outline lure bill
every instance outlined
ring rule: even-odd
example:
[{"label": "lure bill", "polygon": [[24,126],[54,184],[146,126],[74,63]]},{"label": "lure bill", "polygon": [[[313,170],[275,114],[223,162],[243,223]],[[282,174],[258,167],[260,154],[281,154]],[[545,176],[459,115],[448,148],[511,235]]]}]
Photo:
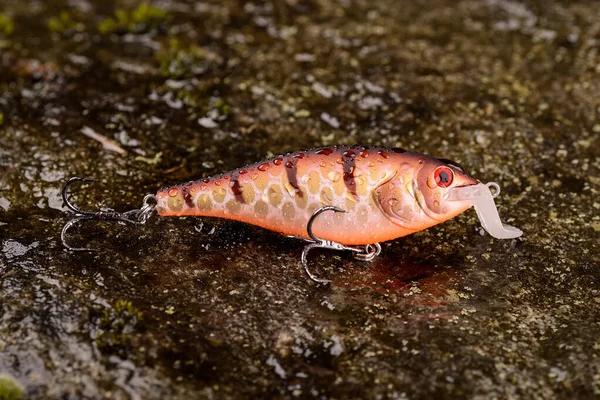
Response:
[{"label": "lure bill", "polygon": [[[63,190],[63,197],[68,207],[76,213],[76,219],[115,219],[139,224],[145,222],[154,210],[160,216],[196,216],[225,218],[255,225],[290,236],[305,239],[311,242],[305,249],[302,259],[305,270],[314,281],[327,282],[312,275],[306,266],[306,253],[311,249],[317,247],[352,251],[357,258],[370,259],[380,252],[379,243],[408,235],[441,223],[474,206],[483,228],[492,236],[501,239],[510,239],[523,235],[520,230],[501,222],[494,200],[500,191],[496,183],[484,184],[472,177],[454,162],[398,148],[337,146],[297,152],[273,158],[212,177],[160,189],[155,195],[145,199],[143,211],[134,210],[121,214],[107,211],[96,213],[80,210],[68,202],[66,191],[69,181]],[[496,193],[492,194],[490,187],[495,187]]]},{"label": "lure bill", "polygon": [[524,233],[520,230],[512,226],[503,224],[501,221],[495,204],[493,198],[499,194],[499,188],[496,183],[496,195],[493,195],[490,190],[490,184],[486,185],[479,183],[478,184],[453,188],[449,191],[447,200],[460,202],[470,204],[474,207],[483,228],[492,236],[499,239],[510,239],[519,237]]}]

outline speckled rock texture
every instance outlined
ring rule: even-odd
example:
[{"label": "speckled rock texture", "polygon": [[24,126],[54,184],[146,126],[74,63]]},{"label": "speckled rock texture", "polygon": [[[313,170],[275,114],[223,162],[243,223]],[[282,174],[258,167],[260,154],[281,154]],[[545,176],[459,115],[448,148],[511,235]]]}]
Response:
[{"label": "speckled rock texture", "polygon": [[[120,0],[20,1],[0,0],[0,374],[12,387],[0,386],[0,396],[22,386],[28,399],[237,399],[241,398],[392,399],[592,399],[600,397],[600,3],[591,1],[433,0],[387,0],[157,1],[151,4]],[[72,200],[83,208],[128,210],[140,206],[143,196],[167,185],[208,176],[289,151],[335,144],[397,146],[457,161],[483,182],[496,181],[503,189],[497,201],[502,218],[525,231],[520,239],[500,241],[483,233],[473,210],[428,230],[383,245],[383,253],[371,263],[360,263],[344,252],[318,251],[310,256],[314,272],[334,280],[331,286],[314,285],[303,273],[298,259],[305,243],[244,224],[204,218],[155,218],[142,227],[96,222],[76,225],[69,237],[72,244],[102,249],[95,253],[67,253],[60,243],[60,230],[69,217],[60,197],[60,186],[71,176],[94,177],[102,182],[74,189]]]}]

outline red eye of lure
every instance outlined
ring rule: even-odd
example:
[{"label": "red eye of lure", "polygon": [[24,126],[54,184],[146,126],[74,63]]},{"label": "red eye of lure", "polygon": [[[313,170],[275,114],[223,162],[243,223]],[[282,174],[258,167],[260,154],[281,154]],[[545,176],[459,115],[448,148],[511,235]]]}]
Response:
[{"label": "red eye of lure", "polygon": [[[302,254],[302,264],[309,277],[317,282],[330,282],[315,276],[309,271],[306,258],[309,251],[316,247],[351,251],[357,259],[372,260],[381,250],[380,242],[402,237],[445,221],[474,206],[483,228],[494,237],[506,239],[520,236],[522,231],[501,223],[493,198],[499,194],[499,186],[494,183],[483,184],[469,175],[454,162],[400,149],[353,147],[341,146],[303,151],[273,158],[216,176],[161,189],[154,195],[146,195],[142,208],[122,213],[111,211],[92,212],[81,210],[68,201],[67,189],[73,182],[88,182],[93,180],[73,177],[63,187],[62,194],[65,204],[76,216],[63,227],[61,238],[64,246],[71,251],[88,251],[88,248],[74,248],[66,244],[66,232],[75,222],[83,220],[113,220],[144,225],[155,211],[160,216],[198,216],[226,218],[251,224],[309,241]],[[490,187],[496,188],[493,195]]]},{"label": "red eye of lure", "polygon": [[451,185],[454,178],[453,173],[451,169],[447,167],[440,167],[435,170],[434,175],[436,184],[440,187],[441,187],[445,188],[450,186]]}]

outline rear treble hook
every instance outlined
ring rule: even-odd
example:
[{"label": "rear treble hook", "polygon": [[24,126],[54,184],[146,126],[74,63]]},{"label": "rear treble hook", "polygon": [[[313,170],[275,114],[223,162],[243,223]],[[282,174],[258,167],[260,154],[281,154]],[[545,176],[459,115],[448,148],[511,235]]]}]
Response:
[{"label": "rear treble hook", "polygon": [[73,183],[80,182],[99,182],[95,179],[76,177],[71,177],[64,185],[61,191],[63,201],[68,209],[74,212],[74,217],[64,225],[61,231],[61,240],[64,247],[70,251],[96,251],[98,250],[83,247],[79,248],[73,247],[67,244],[66,237],[67,231],[78,222],[92,220],[125,222],[136,225],[143,225],[148,221],[155,209],[157,202],[156,198],[151,194],[146,195],[143,200],[143,204],[140,209],[136,209],[121,213],[113,210],[101,211],[91,211],[83,210],[71,203],[68,198],[68,189]]}]

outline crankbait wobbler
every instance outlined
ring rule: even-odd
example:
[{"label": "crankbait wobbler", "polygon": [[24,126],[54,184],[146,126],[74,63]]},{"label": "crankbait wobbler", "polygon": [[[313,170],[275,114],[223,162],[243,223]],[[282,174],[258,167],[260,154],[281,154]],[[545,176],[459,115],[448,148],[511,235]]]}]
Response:
[{"label": "crankbait wobbler", "polygon": [[[380,242],[408,235],[445,221],[474,206],[483,227],[491,236],[501,239],[517,238],[523,234],[519,229],[501,223],[493,198],[499,194],[499,186],[495,183],[484,184],[473,178],[454,162],[396,148],[339,147],[321,148],[287,154],[212,177],[162,189],[154,195],[147,195],[141,208],[122,213],[111,211],[90,212],[78,209],[67,198],[68,187],[75,182],[90,182],[94,180],[83,178],[72,178],[63,186],[62,197],[67,207],[76,214],[64,227],[60,235],[64,246],[71,251],[90,251],[86,248],[73,248],[66,243],[65,234],[73,224],[82,220],[113,220],[140,225],[145,224],[154,212],[161,216],[204,216],[226,218],[256,225],[310,242],[303,250],[301,260],[306,273],[314,281],[324,283],[328,280],[315,277],[308,269],[307,254],[312,248],[322,248],[351,251],[357,259],[371,260],[381,252]],[[489,187],[496,189],[494,195]]]}]

